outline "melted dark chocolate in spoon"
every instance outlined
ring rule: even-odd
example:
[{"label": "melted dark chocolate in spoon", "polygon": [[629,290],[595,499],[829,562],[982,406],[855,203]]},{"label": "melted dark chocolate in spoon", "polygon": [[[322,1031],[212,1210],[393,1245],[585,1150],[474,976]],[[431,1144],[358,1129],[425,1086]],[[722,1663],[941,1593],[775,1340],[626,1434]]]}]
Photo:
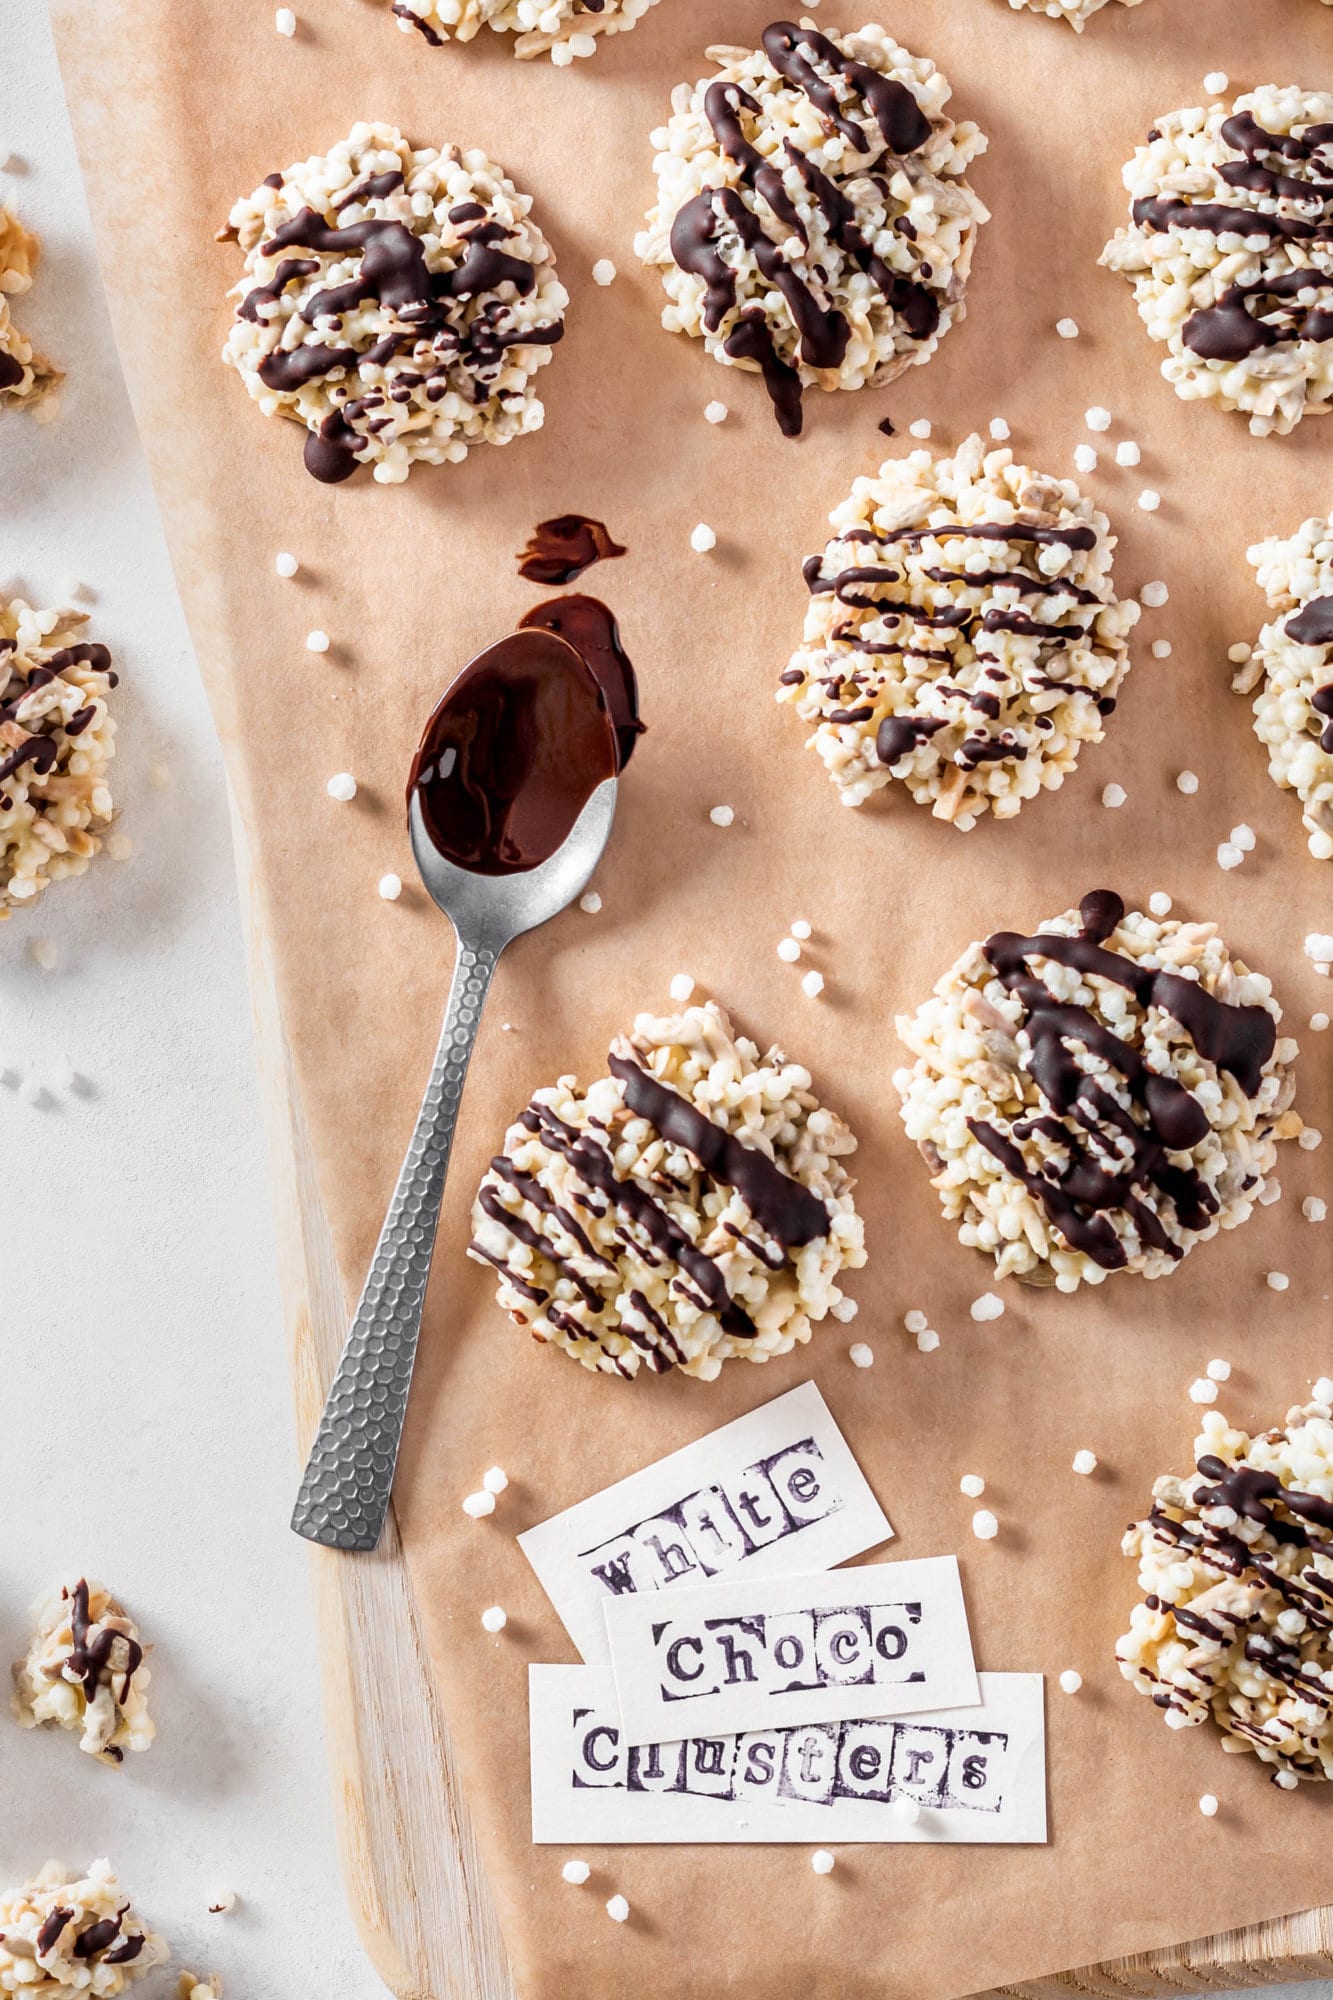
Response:
[{"label": "melted dark chocolate in spoon", "polygon": [[544,586],[558,586],[570,583],[597,561],[622,556],[626,549],[614,541],[604,523],[574,511],[540,522],[518,560],[519,574]]},{"label": "melted dark chocolate in spoon", "polygon": [[616,732],[619,768],[623,770],[644,727],[639,718],[637,681],[633,665],[623,648],[616,619],[602,602],[584,594],[575,594],[537,604],[520,622],[520,630],[540,629],[556,633],[576,649],[599,684]]},{"label": "melted dark chocolate in spoon", "polygon": [[440,853],[460,867],[485,876],[524,872],[549,859],[565,841],[593,790],[618,770],[617,742],[606,698],[592,670],[574,646],[553,631],[527,628],[507,636],[475,658],[450,686],[428,722],[410,772],[408,798],[417,794],[428,832]]}]

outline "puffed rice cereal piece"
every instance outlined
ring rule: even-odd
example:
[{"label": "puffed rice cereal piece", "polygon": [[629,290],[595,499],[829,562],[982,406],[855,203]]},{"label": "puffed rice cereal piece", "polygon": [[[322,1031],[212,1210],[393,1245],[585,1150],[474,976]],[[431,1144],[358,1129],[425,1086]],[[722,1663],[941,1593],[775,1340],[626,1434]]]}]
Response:
[{"label": "puffed rice cereal piece", "polygon": [[177,2000],[222,2000],[222,1983],[218,1975],[210,1973],[201,1979],[188,1972],[182,1972],[177,1987]]},{"label": "puffed rice cereal piece", "polygon": [[662,316],[664,327],[702,338],[716,361],[761,372],[784,434],[800,433],[802,388],[853,389],[890,382],[912,363],[926,361],[964,309],[963,296],[978,228],[989,216],[964,176],[987,142],[971,121],[956,123],[944,112],[951,88],[931,60],[912,56],[878,25],[851,34],[823,33],[805,19],[767,26],[759,50],[720,45],[706,51],[719,75],[675,87],[668,124],[652,133],[658,197],[634,246],[645,265],[659,269],[670,301]]},{"label": "puffed rice cereal piece", "polygon": [[1069,1292],[1118,1270],[1165,1276],[1199,1241],[1244,1222],[1269,1185],[1278,1139],[1300,1133],[1302,1121],[1289,1107],[1295,1089],[1276,1032],[1281,1015],[1269,982],[1229,954],[1214,925],[1126,913],[1119,895],[1100,889],[1029,937],[1001,931],[970,947],[913,1018],[899,1018],[898,1029],[917,1061],[896,1075],[906,1129],[928,1163],[947,1218],[957,1223],[960,1242],[994,1256],[997,1274]]},{"label": "puffed rice cereal piece", "polygon": [[146,1662],[146,1650],[134,1621],[105,1589],[84,1580],[54,1590],[36,1608],[34,1633],[27,1655],[13,1667],[15,1714],[22,1727],[50,1724],[80,1732],[80,1749],[107,1764],[120,1765],[127,1751],[146,1751],[157,1732],[147,1710],[146,1690],[151,1678]]},{"label": "puffed rice cereal piece", "polygon": [[306,426],[305,466],[318,479],[335,483],[367,463],[380,482],[401,482],[414,462],[459,462],[475,442],[501,444],[540,427],[545,413],[532,383],[562,335],[567,294],[556,278],[552,252],[530,215],[531,203],[480,150],[413,148],[391,126],[360,123],[325,156],[314,156],[270,177],[232,209],[224,238],[240,242],[247,273],[230,295],[240,300],[223,354],[266,415],[280,414]]},{"label": "puffed rice cereal piece", "polygon": [[1104,249],[1100,262],[1129,276],[1148,335],[1169,349],[1160,370],[1183,400],[1214,398],[1221,409],[1246,411],[1253,435],[1288,434],[1305,415],[1326,414],[1333,399],[1333,125],[1333,94],[1269,85],[1224,104],[1183,109],[1161,117],[1122,174],[1131,199],[1131,220]]},{"label": "puffed rice cereal piece", "polygon": [[1111,573],[1115,540],[1105,516],[1072,483],[1016,464],[1009,447],[988,450],[974,433],[953,457],[936,459],[925,449],[883,463],[877,476],[857,478],[851,494],[830,516],[835,536],[802,566],[810,598],[801,645],[780,678],[777,700],[794,705],[845,804],[855,806],[897,778],[916,801],[965,832],[987,811],[1008,819],[1042,789],[1058,789],[1084,742],[1099,742],[1129,660],[1127,637],[1140,616],[1137,604],[1115,598]]},{"label": "puffed rice cereal piece", "polygon": [[596,51],[592,38],[626,32],[634,28],[656,0],[581,0],[392,0],[391,11],[403,29],[418,31],[430,47],[442,47],[450,40],[469,42],[484,25],[496,32],[514,34],[513,54],[521,60],[549,52],[558,66]]},{"label": "puffed rice cereal piece", "polygon": [[666,1018],[639,1015],[631,1038],[617,1037],[609,1054],[610,1074],[582,1090],[571,1075],[535,1094],[482,1183],[474,1210],[471,1255],[500,1271],[499,1302],[539,1342],[552,1342],[590,1369],[632,1377],[643,1367],[713,1380],[728,1357],[762,1362],[810,1339],[811,1329],[843,1299],[835,1279],[864,1264],[863,1229],[843,1160],[857,1145],[840,1118],[819,1104],[806,1069],[735,1034],[725,1013],[711,1001]]},{"label": "puffed rice cereal piece", "polygon": [[10,300],[29,291],[40,254],[40,240],[21,225],[11,207],[0,203],[0,412],[7,407],[32,407],[59,384],[63,375],[47,360],[35,351],[11,319]]},{"label": "puffed rice cereal piece", "polygon": [[102,844],[101,833],[112,817],[113,805],[107,782],[115,731],[107,700],[117,681],[106,646],[80,638],[88,614],[72,608],[35,610],[21,599],[0,599],[0,919],[36,898],[53,880],[82,873]]},{"label": "puffed rice cereal piece", "polygon": [[170,1956],[165,1941],[145,1928],[106,1860],[96,1860],[81,1880],[51,1861],[25,1886],[0,1894],[0,1995],[21,1995],[23,2000],[63,2000],[73,1992],[110,2000]]},{"label": "puffed rice cereal piece", "polygon": [[[1080,34],[1090,18],[1108,4],[1110,0],[1008,0],[1010,8],[1015,11],[1023,9],[1066,21]],[[1140,4],[1142,0],[1121,0],[1121,4],[1132,7]]]},{"label": "puffed rice cereal piece", "polygon": [[1268,752],[1270,777],[1280,788],[1294,790],[1301,801],[1309,850],[1316,859],[1333,859],[1333,519],[1311,517],[1288,539],[1273,537],[1250,548],[1247,555],[1272,610],[1282,614],[1263,627],[1257,645],[1232,679],[1237,692],[1254,693],[1255,733]]},{"label": "puffed rice cereal piece", "polygon": [[1129,1527],[1121,1547],[1138,1561],[1138,1584],[1145,1597],[1130,1613],[1130,1630],[1117,1641],[1116,1657],[1125,1678],[1153,1699],[1173,1728],[1216,1721],[1225,1752],[1252,1752],[1276,1770],[1274,1782],[1333,1779],[1333,1414],[1328,1403],[1316,1401],[1289,1410],[1284,1425],[1252,1438],[1214,1410],[1203,1416],[1193,1474],[1158,1478],[1149,1517]]}]

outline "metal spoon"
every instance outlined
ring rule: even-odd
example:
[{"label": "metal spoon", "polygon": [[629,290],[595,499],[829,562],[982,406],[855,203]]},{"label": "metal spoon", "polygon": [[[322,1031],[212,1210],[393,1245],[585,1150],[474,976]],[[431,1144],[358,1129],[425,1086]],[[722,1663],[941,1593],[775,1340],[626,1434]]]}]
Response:
[{"label": "metal spoon", "polygon": [[496,876],[466,872],[442,856],[430,838],[415,790],[408,810],[412,850],[424,885],[456,929],[458,949],[443,1028],[420,1112],[307,1462],[291,1523],[294,1532],[318,1544],[347,1551],[374,1550],[383,1529],[396,1465],[455,1124],[484,1001],[498,960],[510,941],[559,914],[583,891],[604,849],[615,813],[616,778],[608,778],[593,791],[562,845],[548,860],[525,872]]}]

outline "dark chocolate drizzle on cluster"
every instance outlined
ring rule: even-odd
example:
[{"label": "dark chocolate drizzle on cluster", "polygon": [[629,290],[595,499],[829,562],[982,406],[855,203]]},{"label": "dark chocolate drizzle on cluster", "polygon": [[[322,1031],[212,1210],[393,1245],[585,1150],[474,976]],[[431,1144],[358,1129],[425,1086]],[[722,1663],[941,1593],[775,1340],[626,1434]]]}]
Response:
[{"label": "dark chocolate drizzle on cluster", "polygon": [[[805,559],[803,574],[810,596],[830,596],[854,613],[871,610],[876,620],[907,622],[912,630],[882,639],[861,639],[856,622],[833,629],[832,638],[855,653],[950,665],[956,657],[947,647],[920,644],[917,630],[957,632],[983,666],[978,685],[966,688],[939,679],[933,684],[966,723],[968,732],[950,760],[968,774],[985,762],[1025,760],[1028,749],[1011,730],[987,728],[1000,719],[1001,703],[995,688],[983,685],[988,677],[1001,686],[1009,677],[985,642],[987,635],[1006,631],[1075,645],[1086,638],[1095,614],[1110,601],[1085,586],[1019,571],[969,571],[937,566],[925,570],[931,582],[963,584],[987,591],[1009,586],[1023,595],[1068,598],[1093,610],[1085,623],[1055,624],[1037,621],[1020,609],[1007,606],[945,606],[935,610],[886,593],[903,581],[903,572],[884,561],[853,565],[826,575],[827,552]],[[980,522],[886,532],[869,525],[849,528],[833,546],[864,542],[878,549],[966,539],[1060,545],[1086,553],[1097,546],[1092,526],[1049,527],[1028,524]],[[949,718],[899,714],[882,720],[876,738],[877,760],[888,768],[948,725]],[[841,697],[847,687],[877,697],[884,683],[875,669],[856,667],[847,672],[839,655],[822,686]],[[1115,704],[1082,684],[1047,680],[1036,684],[1085,697],[1105,713]],[[867,705],[830,710],[825,719],[836,725],[870,719],[874,701]],[[782,675],[783,684],[796,685],[803,676],[798,668]]]},{"label": "dark chocolate drizzle on cluster", "polygon": [[545,587],[561,586],[572,582],[597,561],[621,556],[626,552],[623,546],[616,543],[604,523],[575,511],[539,522],[518,559],[519,574]]},{"label": "dark chocolate drizzle on cluster", "polygon": [[25,368],[15,357],[0,350],[0,392],[14,388],[24,380]]},{"label": "dark chocolate drizzle on cluster", "polygon": [[[1182,195],[1140,198],[1131,205],[1134,224],[1152,234],[1180,228],[1308,246],[1312,257],[1326,256],[1333,241],[1333,123],[1314,124],[1296,136],[1269,132],[1247,111],[1226,118],[1220,129],[1220,139],[1240,157],[1223,162],[1218,173],[1226,186],[1254,198],[1255,206],[1199,202]],[[1259,351],[1297,340],[1333,341],[1333,268],[1316,263],[1225,288],[1214,305],[1196,310],[1185,322],[1182,335],[1185,346],[1203,359],[1236,363]],[[1259,200],[1275,204],[1271,210],[1259,210]]]},{"label": "dark chocolate drizzle on cluster", "polygon": [[[797,335],[800,362],[814,370],[838,369],[846,353],[851,327],[839,309],[822,303],[814,282],[800,275],[762,224],[760,204],[777,220],[784,241],[794,235],[808,250],[807,234],[784,177],[794,172],[821,212],[829,238],[864,272],[915,342],[927,341],[939,325],[939,304],[928,284],[892,271],[860,232],[854,207],[839,186],[788,140],[783,140],[784,166],[765,158],[746,135],[742,113],[761,118],[761,105],[738,84],[717,80],[705,93],[704,110],[719,146],[740,172],[740,187],[704,191],[682,206],[671,227],[671,252],[679,268],[703,279],[705,285],[704,326],[715,333],[737,305],[737,274],[721,255],[720,240],[731,231],[754,257],[762,276],[781,293]],[[825,122],[863,156],[871,146],[861,118],[870,116],[890,156],[908,156],[928,143],[932,127],[908,87],[842,52],[829,38],[812,29],[777,21],[763,31],[762,46],[770,62],[791,86],[805,93]],[[780,356],[761,309],[742,309],[722,344],[727,355],[759,365],[783,435],[798,436],[803,425],[799,372]],[[885,174],[873,176],[887,206],[891,204]]]},{"label": "dark chocolate drizzle on cluster", "polygon": [[[609,1054],[610,1073],[622,1083],[628,1113],[647,1122],[668,1143],[691,1154],[705,1178],[734,1188],[774,1247],[737,1235],[772,1269],[782,1268],[790,1251],[827,1236],[831,1220],[826,1205],[764,1153],[713,1122],[676,1090],[649,1074],[625,1045]],[[715,1313],[724,1331],[735,1338],[752,1338],[758,1328],[729,1290],[720,1264],[695,1244],[650,1189],[617,1174],[609,1151],[593,1133],[572,1126],[535,1099],[518,1122],[568,1162],[576,1181],[572,1199],[597,1219],[617,1210],[617,1243],[653,1267],[672,1262],[680,1268],[669,1288],[704,1312]],[[576,1217],[502,1154],[491,1162],[492,1170],[541,1212],[559,1224],[580,1258],[605,1268],[613,1288],[606,1296],[571,1262],[571,1254],[505,1206],[493,1188],[482,1187],[482,1211],[555,1266],[595,1313],[604,1311],[620,1281],[618,1267],[595,1248]],[[660,1373],[688,1358],[661,1316],[637,1289],[629,1301],[642,1326],[622,1315],[618,1329],[645,1354],[651,1372]],[[498,1269],[558,1327],[580,1342],[596,1337],[538,1287],[474,1241],[470,1247]]]},{"label": "dark chocolate drizzle on cluster", "polygon": [[[1252,1592],[1253,1609],[1248,1613],[1213,1608],[1206,1614],[1150,1596],[1149,1609],[1169,1612],[1180,1631],[1231,1650],[1243,1632],[1243,1656],[1303,1700],[1326,1712],[1333,1704],[1333,1695],[1311,1671],[1297,1643],[1290,1643],[1260,1612],[1262,1593],[1273,1592],[1285,1607],[1301,1612],[1311,1633],[1333,1632],[1333,1580],[1312,1563],[1288,1576],[1277,1569],[1272,1551],[1252,1544],[1230,1528],[1204,1521],[1186,1524],[1155,1504],[1148,1525],[1156,1535],[1219,1574],[1229,1576]],[[1232,1466],[1213,1453],[1199,1457],[1196,1469],[1204,1483],[1194,1487],[1193,1504],[1203,1513],[1224,1508],[1257,1527],[1276,1544],[1325,1556],[1333,1552],[1333,1501],[1282,1482],[1276,1473],[1246,1464]],[[1261,1746],[1274,1741],[1262,1726],[1229,1709],[1225,1726]],[[1203,1696],[1215,1685],[1204,1661],[1192,1661],[1188,1672]],[[1188,1706],[1167,1683],[1151,1698],[1163,1710]],[[1289,1760],[1298,1768],[1322,1777],[1319,1758]]]},{"label": "dark chocolate drizzle on cluster", "polygon": [[[111,1917],[96,1920],[79,1932],[73,1947],[73,1957],[87,1961],[100,1956],[104,1964],[113,1965],[132,1962],[141,1954],[146,1940],[141,1933],[129,1933],[122,1937],[123,1923],[130,1906],[127,1902]],[[46,1955],[55,1947],[68,1925],[75,1921],[75,1911],[67,1906],[56,1906],[48,1915],[39,1930],[36,1941],[36,1950],[39,1957]]]},{"label": "dark chocolate drizzle on cluster", "polygon": [[[986,940],[982,951],[1007,991],[1022,1002],[1027,1071],[1050,1110],[1022,1116],[1004,1133],[988,1120],[968,1118],[968,1128],[984,1148],[1040,1202],[1049,1221],[1069,1245],[1106,1271],[1124,1268],[1128,1254],[1111,1217],[1128,1217],[1143,1245],[1179,1261],[1185,1249],[1165,1227],[1159,1210],[1166,1205],[1179,1232],[1206,1230],[1219,1207],[1215,1193],[1191,1164],[1180,1159],[1206,1137],[1210,1123],[1202,1106],[1180,1083],[1151,1069],[1145,1057],[1087,1009],[1056,997],[1031,966],[1041,958],[1123,987],[1141,1010],[1156,1008],[1171,1016],[1204,1059],[1233,1078],[1248,1099],[1256,1096],[1276,1042],[1276,1025],[1267,1008],[1222,1002],[1197,982],[1142,963],[1105,945],[1126,913],[1120,896],[1105,890],[1086,895],[1079,909],[1083,927],[1079,935],[997,933]],[[1133,1101],[1127,1110],[1099,1078],[1079,1068],[1079,1050],[1103,1060]],[[1030,1166],[1018,1142],[1035,1136],[1048,1144],[1040,1166]]]},{"label": "dark chocolate drizzle on cluster", "polygon": [[[13,650],[12,642],[0,642],[0,723],[27,730],[27,724],[19,721],[19,710],[30,696],[56,679],[68,667],[81,664],[106,677],[107,688],[115,688],[118,678],[111,668],[110,650],[98,642],[83,642],[55,651],[46,662],[23,672],[5,660]],[[4,782],[28,764],[39,777],[50,774],[59,762],[61,733],[67,738],[80,736],[96,718],[96,706],[87,703],[66,721],[56,712],[37,718],[25,741],[0,755],[0,814],[13,810],[13,797],[4,790]]]},{"label": "dark chocolate drizzle on cluster", "polygon": [[[1312,599],[1285,621],[1285,635],[1299,645],[1333,648],[1333,595]],[[1313,714],[1321,720],[1320,747],[1325,753],[1333,755],[1333,681],[1316,688],[1311,703]]]},{"label": "dark chocolate drizzle on cluster", "polygon": [[[272,352],[259,366],[260,379],[272,390],[289,393],[341,369],[361,393],[348,395],[306,439],[305,467],[320,481],[333,484],[350,476],[370,439],[392,421],[384,412],[390,401],[403,400],[424,383],[427,401],[440,401],[452,387],[466,386],[476,404],[487,402],[509,347],[556,344],[564,334],[560,318],[519,328],[498,289],[510,284],[519,298],[529,297],[537,284],[533,265],[499,247],[515,232],[489,218],[483,205],[468,201],[449,211],[463,239],[464,255],[452,270],[430,272],[421,240],[403,221],[374,217],[348,226],[329,222],[310,207],[303,208],[261,246],[266,258],[289,248],[342,257],[360,251],[360,270],[350,282],[315,293],[300,310],[305,324],[334,323],[370,299],[399,323],[365,350],[321,341]],[[283,258],[269,283],[252,288],[238,308],[239,318],[261,323],[289,284],[318,272],[319,258]],[[401,170],[391,170],[362,181],[340,197],[334,208],[386,197],[403,184]],[[364,371],[385,367],[402,353],[412,364],[381,385],[369,382]]]}]

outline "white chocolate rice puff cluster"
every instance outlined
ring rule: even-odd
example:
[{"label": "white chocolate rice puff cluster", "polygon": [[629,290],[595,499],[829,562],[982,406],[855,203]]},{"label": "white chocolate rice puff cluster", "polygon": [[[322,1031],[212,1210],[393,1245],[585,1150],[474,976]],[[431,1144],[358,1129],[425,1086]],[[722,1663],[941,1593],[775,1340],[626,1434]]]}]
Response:
[{"label": "white chocolate rice puff cluster", "polygon": [[708,352],[723,364],[761,371],[783,432],[800,431],[802,388],[853,389],[889,382],[914,362],[926,361],[963,309],[963,296],[978,226],[989,217],[964,176],[987,142],[974,124],[945,115],[951,88],[930,59],[912,56],[876,25],[852,34],[824,33],[805,20],[770,24],[758,50],[723,45],[707,50],[718,76],[674,89],[669,123],[653,133],[657,198],[634,248],[646,265],[659,269],[670,303],[661,316],[665,328],[703,338]]},{"label": "white chocolate rice puff cluster", "polygon": [[1160,371],[1184,400],[1214,398],[1222,409],[1245,411],[1253,435],[1288,434],[1303,416],[1328,413],[1333,389],[1333,94],[1269,85],[1224,104],[1180,110],[1164,115],[1123,171],[1131,200],[1131,226],[1118,230],[1100,261],[1131,279],[1140,316],[1152,338],[1169,349]]},{"label": "white chocolate rice puff cluster", "polygon": [[[1154,1482],[1152,1512],[1126,1532],[1122,1549],[1138,1561],[1138,1583],[1145,1596],[1130,1612],[1130,1630],[1117,1642],[1116,1657],[1124,1677],[1155,1702],[1173,1729],[1215,1720],[1226,1752],[1254,1752],[1274,1769],[1272,1782],[1291,1790],[1302,1780],[1333,1779],[1333,1415],[1326,1400],[1289,1410],[1285,1425],[1252,1438],[1211,1409],[1195,1442],[1196,1470],[1185,1478],[1168,1474]],[[1319,1383],[1315,1394],[1333,1395],[1333,1384]]]},{"label": "white chocolate rice puff cluster", "polygon": [[[1088,20],[1108,4],[1110,0],[1007,0],[1010,8],[1016,11],[1025,9],[1048,17],[1067,21],[1080,34]],[[1121,4],[1132,7],[1141,4],[1141,0],[1121,0]]]},{"label": "white chocolate rice puff cluster", "polygon": [[617,1038],[609,1055],[610,1074],[582,1090],[571,1075],[536,1093],[483,1181],[474,1210],[471,1255],[500,1271],[499,1302],[539,1342],[552,1342],[590,1369],[632,1378],[642,1368],[713,1380],[728,1357],[763,1362],[810,1339],[811,1327],[840,1303],[839,1274],[864,1265],[863,1230],[843,1161],[857,1146],[842,1120],[817,1102],[808,1070],[735,1034],[725,1013],[711,1001],[673,1017],[638,1016],[632,1038]]},{"label": "white chocolate rice puff cluster", "polygon": [[106,646],[80,638],[87,614],[71,609],[36,610],[20,599],[0,599],[0,919],[36,898],[53,880],[82,873],[102,844],[100,834],[114,811],[107,781],[116,725],[109,714],[108,696],[117,683]]},{"label": "white chocolate rice puff cluster", "polygon": [[170,1957],[164,1939],[146,1930],[106,1860],[93,1861],[85,1878],[75,1878],[57,1863],[48,1863],[32,1881],[17,1889],[0,1893],[0,1995],[21,1995],[23,2000],[67,2000],[72,1993],[107,2000],[126,1991],[141,1975]]},{"label": "white chocolate rice puff cluster", "polygon": [[1235,691],[1248,694],[1258,689],[1253,705],[1255,733],[1268,752],[1270,776],[1280,788],[1294,790],[1301,801],[1309,851],[1316,859],[1333,860],[1333,520],[1312,516],[1290,538],[1271,538],[1250,548],[1247,555],[1271,609],[1280,614],[1263,627],[1253,653],[1232,679]]},{"label": "white chocolate rice puff cluster", "polygon": [[1129,661],[1127,637],[1140,615],[1137,604],[1115,599],[1111,571],[1115,541],[1106,518],[1072,484],[1016,464],[1009,448],[988,451],[974,434],[952,458],[936,459],[925,449],[885,462],[876,476],[856,479],[851,496],[830,515],[835,534],[803,567],[810,598],[801,645],[780,678],[778,697],[814,728],[806,743],[821,757],[845,804],[855,807],[896,779],[916,801],[965,832],[986,812],[1008,819],[1041,790],[1059,788],[1085,742],[1098,742]]},{"label": "white chocolate rice puff cluster", "polygon": [[595,54],[596,38],[630,31],[657,0],[392,0],[392,11],[404,32],[418,31],[431,46],[439,47],[451,40],[469,42],[484,25],[494,31],[515,35],[513,54],[522,60],[548,52],[556,66],[568,66],[574,59]]},{"label": "white chocolate rice puff cluster", "polygon": [[146,1662],[146,1648],[132,1619],[105,1589],[81,1579],[75,1585],[58,1587],[36,1609],[34,1634],[27,1654],[13,1669],[15,1714],[22,1727],[52,1724],[80,1733],[79,1749],[110,1765],[120,1765],[127,1751],[146,1751],[157,1732],[147,1710],[147,1687],[151,1678]]},{"label": "white chocolate rice puff cluster", "polygon": [[380,482],[402,482],[415,462],[459,462],[476,442],[499,444],[540,428],[544,414],[533,380],[561,337],[567,294],[557,280],[551,250],[530,215],[531,203],[480,150],[413,148],[391,126],[360,123],[333,149],[275,174],[233,207],[224,236],[240,243],[247,273],[231,294],[240,301],[222,354],[266,415],[282,415],[306,427],[305,464],[315,478],[335,483],[367,463]]},{"label": "white chocolate rice puff cluster", "polygon": [[1213,924],[1149,919],[1102,889],[1028,937],[1002,932],[971,946],[914,1016],[896,1023],[916,1062],[895,1074],[905,1127],[929,1166],[947,1219],[957,1223],[960,1242],[994,1256],[997,1274],[1068,1292],[1122,1269],[1157,1278],[1171,1271],[1195,1244],[1244,1221],[1269,1185],[1278,1139],[1299,1134],[1303,1121],[1292,1111],[1294,1042],[1276,1036],[1280,1013],[1268,981],[1231,956]]},{"label": "white chocolate rice puff cluster", "polygon": [[61,382],[61,374],[48,360],[36,353],[10,317],[10,300],[29,291],[40,254],[39,239],[21,225],[12,209],[0,203],[0,412],[7,407],[33,406]]}]

